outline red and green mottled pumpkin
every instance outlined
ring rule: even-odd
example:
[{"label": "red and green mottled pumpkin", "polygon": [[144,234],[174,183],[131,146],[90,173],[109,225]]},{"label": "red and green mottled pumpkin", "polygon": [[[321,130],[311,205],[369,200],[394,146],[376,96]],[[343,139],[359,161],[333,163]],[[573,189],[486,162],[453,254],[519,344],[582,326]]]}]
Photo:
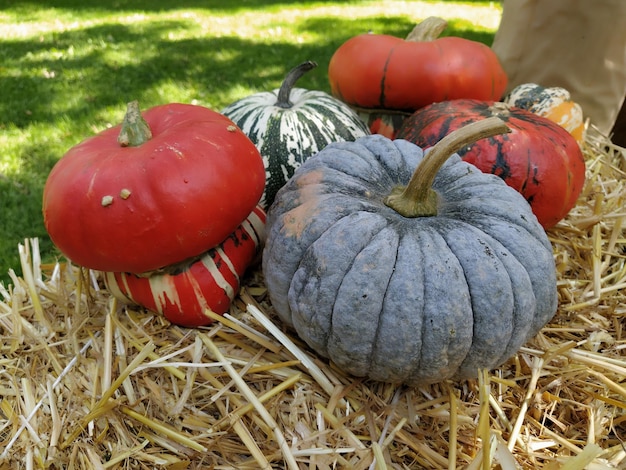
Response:
[{"label": "red and green mottled pumpkin", "polygon": [[266,187],[261,201],[262,207],[269,207],[278,191],[304,161],[332,142],[341,141],[352,141],[359,137],[369,134],[368,128],[348,106],[325,92],[294,87],[295,83],[307,72],[317,66],[316,62],[308,61],[299,65],[290,71],[279,89],[268,92],[257,93],[234,102],[222,110],[223,114],[233,120],[256,145],[263,159],[266,173]]},{"label": "red and green mottled pumpkin", "polygon": [[121,272],[105,272],[104,276],[107,287],[115,297],[125,302],[136,304],[163,315],[174,324],[189,327],[208,325],[212,320],[205,313],[207,309],[219,314],[225,313],[239,290],[241,278],[258,253],[264,237],[265,212],[258,205],[239,227],[221,243],[198,257],[170,267],[165,271],[143,276]]},{"label": "red and green mottled pumpkin", "polygon": [[263,271],[270,299],[280,318],[294,329],[309,346],[347,372],[362,377],[417,386],[453,378],[475,377],[478,370],[494,368],[510,357],[554,315],[557,305],[556,275],[551,243],[523,197],[494,175],[485,173],[450,153],[492,130],[490,120],[470,125],[476,133],[451,135],[426,155],[420,147],[403,140],[391,140],[378,135],[332,144],[304,163],[280,191],[268,213],[267,239],[263,255]]},{"label": "red and green mottled pumpkin", "polygon": [[523,109],[509,106],[503,103],[475,100],[454,100],[432,104],[417,111],[405,120],[397,135],[398,139],[405,139],[424,148],[430,147],[450,133],[472,122],[496,116],[502,119],[511,129],[510,133],[496,136],[473,143],[458,152],[464,160],[475,165],[484,172],[498,175],[510,186],[520,192],[530,204],[534,213],[544,228],[552,227],[565,217],[574,206],[582,190],[585,179],[585,162],[579,145],[569,132],[554,122]]},{"label": "red and green mottled pumpkin", "polygon": [[365,122],[372,134],[377,134],[382,135],[391,139],[395,139],[398,131],[402,125],[404,121],[411,113],[402,112],[376,111],[358,110],[359,117]]}]

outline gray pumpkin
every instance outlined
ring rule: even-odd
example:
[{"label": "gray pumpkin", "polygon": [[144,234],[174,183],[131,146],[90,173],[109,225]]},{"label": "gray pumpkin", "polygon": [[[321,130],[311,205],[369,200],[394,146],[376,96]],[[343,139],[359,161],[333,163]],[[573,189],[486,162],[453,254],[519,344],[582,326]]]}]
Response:
[{"label": "gray pumpkin", "polygon": [[419,385],[445,380],[475,377],[479,369],[491,369],[503,363],[554,316],[557,306],[556,275],[551,244],[525,199],[496,176],[485,174],[451,153],[469,142],[496,132],[483,121],[469,126],[483,125],[480,135],[453,133],[425,154],[418,146],[402,140],[393,141],[378,135],[332,144],[302,165],[278,193],[269,213],[266,227],[268,236],[263,255],[263,270],[270,300],[281,319],[292,327],[311,348],[350,374],[381,381]]}]

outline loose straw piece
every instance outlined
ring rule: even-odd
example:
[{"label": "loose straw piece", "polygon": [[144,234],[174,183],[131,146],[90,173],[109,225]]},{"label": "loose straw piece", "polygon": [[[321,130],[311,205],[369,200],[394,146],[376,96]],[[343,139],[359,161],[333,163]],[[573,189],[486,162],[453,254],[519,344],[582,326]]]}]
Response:
[{"label": "loose straw piece", "polygon": [[180,444],[190,448],[199,452],[207,452],[207,448],[193,440],[188,436],[162,423],[157,422],[144,415],[139,413],[129,407],[123,406],[119,408],[123,413],[147,426],[157,433],[165,436]]},{"label": "loose straw piece", "polygon": [[[35,405],[22,424],[14,434],[12,438],[8,443],[0,456],[0,460],[7,457],[8,453],[28,424],[31,421],[35,414],[43,404],[45,399],[50,397],[47,393]],[[62,380],[67,375],[77,362],[79,357],[84,355],[87,350],[92,346],[93,339],[89,339],[80,350],[78,355],[74,356],[62,372],[53,383],[51,389],[55,390]]]},{"label": "loose straw piece", "polygon": [[491,468],[492,457],[491,446],[491,435],[490,424],[489,407],[490,385],[488,373],[486,370],[481,369],[478,373],[479,393],[479,402],[480,406],[479,411],[478,434],[481,439],[483,448],[482,469],[487,470]]},{"label": "loose straw piece", "polygon": [[335,429],[341,433],[349,440],[352,445],[358,449],[366,449],[365,445],[361,441],[352,431],[345,427],[339,419],[335,416],[325,407],[320,403],[316,403],[315,406],[317,409],[321,411],[324,417],[331,425]]},{"label": "loose straw piece", "polygon": [[531,373],[531,379],[528,386],[527,392],[521,406],[508,442],[508,447],[509,451],[513,451],[513,449],[517,440],[524,422],[529,405],[536,390],[537,384],[544,362],[543,358],[534,358]]},{"label": "loose straw piece", "polygon": [[102,385],[102,390],[106,390],[110,387],[111,383],[113,356],[113,327],[112,316],[116,310],[117,302],[114,296],[110,301],[110,307],[105,319],[104,337],[103,364],[104,368],[101,381]]},{"label": "loose straw piece", "polygon": [[233,380],[244,397],[251,403],[262,418],[272,430],[278,444],[282,451],[286,464],[290,470],[299,470],[297,462],[292,454],[281,430],[277,423],[264,406],[259,401],[256,396],[249,387],[245,381],[229,363],[215,344],[208,336],[203,336],[204,343],[215,357],[219,361],[224,363],[223,367]]},{"label": "loose straw piece", "polygon": [[[290,377],[278,385],[267,392],[259,396],[258,401],[263,404],[273,397],[278,395],[283,391],[292,387],[303,378],[301,373],[297,373]],[[231,412],[227,418],[213,426],[212,430],[223,428],[227,420],[231,422],[242,417],[246,414],[254,409],[254,405],[251,403],[238,408]]]},{"label": "loose straw piece", "polygon": [[58,443],[59,438],[61,434],[62,428],[62,424],[59,413],[54,394],[55,393],[53,383],[49,382],[47,384],[47,395],[49,398],[49,403],[52,426],[50,434],[50,440],[49,444],[52,449],[56,448]]},{"label": "loose straw piece", "polygon": [[115,392],[137,366],[142,362],[153,352],[155,347],[154,343],[148,342],[144,347],[112,384],[105,392],[88,414],[84,416],[74,430],[63,443],[60,447],[63,449],[70,445],[84,430],[88,423],[100,416],[110,409],[112,405],[107,405],[108,400],[112,397]]},{"label": "loose straw piece", "polygon": [[215,321],[217,321],[251,339],[263,347],[275,353],[278,353],[280,348],[274,343],[267,340],[255,332],[245,328],[240,325],[226,316],[221,316],[210,310],[206,310],[205,314]]},{"label": "loose straw piece", "polygon": [[[284,346],[288,349],[291,354],[298,359],[325,392],[332,396],[335,387],[318,366],[311,360],[307,354],[303,351],[290,339],[271,322],[263,313],[259,308],[251,304],[247,304],[247,311],[267,330]],[[345,406],[345,401],[341,399],[342,406]]]},{"label": "loose straw piece", "polygon": [[372,449],[375,461],[375,470],[387,470],[387,466],[384,457],[383,450],[378,442],[372,442]]},{"label": "loose straw piece", "polygon": [[447,384],[449,398],[450,414],[449,437],[448,462],[448,470],[456,470],[458,431],[458,400],[454,388]]},{"label": "loose straw piece", "polygon": [[[248,450],[253,458],[261,469],[266,470],[270,470],[272,469],[271,465],[259,447],[258,444],[251,434],[249,429],[244,425],[240,419],[233,419],[233,428],[237,435]],[[223,417],[228,417],[229,413],[226,407],[222,401],[217,401],[216,406]]]},{"label": "loose straw piece", "polygon": [[52,325],[51,325],[44,312],[35,283],[35,277],[33,273],[33,268],[31,264],[31,251],[30,251],[28,239],[26,239],[24,245],[20,244],[18,246],[19,255],[21,264],[23,277],[28,289],[30,295],[30,299],[37,319],[45,329],[47,333],[53,331]]},{"label": "loose straw piece", "polygon": [[592,443],[586,445],[583,451],[574,457],[567,460],[560,468],[560,470],[584,470],[594,459],[600,455],[603,451],[596,443]]},{"label": "loose straw piece", "polygon": [[131,448],[124,452],[119,453],[119,454],[114,456],[103,465],[104,469],[113,467],[139,452],[145,448],[150,442],[147,439],[138,445]]},{"label": "loose straw piece", "polygon": [[[378,448],[373,447],[374,455],[374,460],[370,466],[370,470],[374,470],[376,468],[380,465],[379,458],[376,451],[380,451],[380,456],[382,456],[382,451],[386,447],[385,442],[391,442],[387,440],[387,436],[388,430],[390,426],[391,421],[395,414],[402,390],[402,387],[398,387],[395,392],[390,405],[390,410],[386,419],[378,440],[376,443]],[[382,461],[385,466],[386,469],[386,463]]]}]

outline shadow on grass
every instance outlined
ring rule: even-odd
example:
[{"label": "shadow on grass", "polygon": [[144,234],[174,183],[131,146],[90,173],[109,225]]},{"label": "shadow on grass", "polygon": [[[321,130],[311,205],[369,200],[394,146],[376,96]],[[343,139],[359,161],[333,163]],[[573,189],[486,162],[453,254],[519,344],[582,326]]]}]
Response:
[{"label": "shadow on grass", "polygon": [[[224,92],[240,84],[260,90],[278,86],[287,70],[305,60],[317,60],[319,67],[300,81],[298,86],[328,90],[326,74],[327,64],[335,49],[349,37],[372,29],[372,21],[352,21],[335,18],[316,18],[302,22],[300,30],[313,33],[325,31],[316,43],[296,44],[260,40],[254,42],[236,37],[201,37],[177,41],[164,39],[171,32],[183,29],[188,25],[181,21],[152,22],[139,29],[131,25],[109,24],[49,35],[38,41],[6,41],[0,44],[0,55],[16,61],[15,69],[21,73],[0,76],[0,87],[9,96],[24,97],[21,102],[6,100],[0,101],[0,125],[11,123],[18,127],[27,127],[34,121],[54,122],[62,111],[64,119],[85,121],[86,114],[108,106],[117,106],[129,100],[146,98],[146,102],[155,101],[156,97],[150,95],[161,82],[170,81],[183,87],[188,86],[207,93]],[[412,24],[404,18],[381,18],[375,22],[377,32],[402,36],[411,29]],[[132,63],[120,57],[127,54],[133,58]]]},{"label": "shadow on grass", "polygon": [[[95,2],[91,2],[83,0],[46,0],[46,7],[74,10],[96,10],[139,11],[154,12],[184,9],[199,9],[220,11],[261,10],[267,10],[268,8],[293,7],[295,2],[291,0],[238,0],[234,1],[214,0],[182,0],[174,2],[170,0],[110,0]],[[315,2],[307,2],[307,7],[314,3],[321,5],[325,4],[338,5],[363,4],[363,0],[315,0]],[[462,3],[487,5],[491,3],[487,0],[461,0]],[[16,6],[11,4],[11,0],[0,0],[0,7]],[[439,1],[459,3],[459,0],[441,0]],[[37,4],[37,2],[22,2],[27,8],[29,4]]]},{"label": "shadow on grass", "polygon": [[[320,65],[297,83],[299,87],[329,91],[326,73],[329,60],[337,47],[350,37],[368,31],[404,37],[414,26],[407,17],[357,19],[330,17],[315,17],[298,22],[298,31],[318,36],[316,40],[304,43],[275,41],[268,37],[252,41],[234,36],[216,37],[201,36],[181,40],[169,39],[171,34],[189,27],[184,21],[172,20],[144,22],[140,24],[104,24],[55,33],[46,33],[39,39],[0,41],[0,57],[7,73],[0,74],[0,88],[7,99],[0,100],[0,130],[14,128],[32,135],[31,141],[18,149],[19,169],[17,174],[0,175],[0,236],[6,241],[0,253],[0,281],[9,279],[5,274],[10,267],[19,271],[18,245],[26,237],[40,237],[44,260],[51,260],[56,254],[45,232],[41,212],[42,189],[50,169],[66,150],[108,124],[105,117],[111,109],[119,109],[120,117],[128,101],[138,99],[144,109],[173,100],[167,90],[176,89],[176,94],[217,110],[239,97],[236,93],[242,89],[263,91],[278,87],[288,69],[306,60],[315,60]],[[166,2],[129,2],[106,2],[106,8],[163,9]],[[184,1],[176,8],[199,8],[224,7],[224,1]],[[81,8],[82,2],[67,0],[53,0],[46,5],[62,8]],[[40,137],[35,130],[44,127],[54,130]],[[445,34],[456,34],[455,26],[452,22]],[[279,5],[287,2],[264,1],[262,5]],[[487,34],[477,40],[490,43],[491,37]],[[236,5],[258,4],[244,1]]]},{"label": "shadow on grass", "polygon": [[[158,12],[163,11],[185,9],[195,9],[212,10],[228,12],[244,10],[266,10],[273,7],[292,7],[295,2],[287,0],[238,0],[234,1],[214,0],[182,0],[178,1],[164,0],[106,0],[97,2],[81,0],[48,0],[44,3],[46,8],[53,8],[73,10],[77,11],[82,10],[102,10]],[[358,0],[316,0],[315,4],[354,4],[363,3]],[[31,10],[33,5],[40,6],[39,2],[23,1],[21,7]],[[0,0],[0,7],[15,7],[14,0]],[[308,7],[314,2],[307,2]]]}]

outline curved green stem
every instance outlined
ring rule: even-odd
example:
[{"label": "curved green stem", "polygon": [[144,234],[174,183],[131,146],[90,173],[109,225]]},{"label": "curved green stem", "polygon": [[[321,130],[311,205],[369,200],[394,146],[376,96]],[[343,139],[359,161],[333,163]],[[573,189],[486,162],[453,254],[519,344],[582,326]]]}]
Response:
[{"label": "curved green stem", "polygon": [[294,105],[290,100],[290,94],[295,84],[303,75],[317,66],[317,63],[312,61],[307,61],[292,69],[287,75],[280,87],[275,105],[282,108],[290,108]]},{"label": "curved green stem", "polygon": [[432,147],[429,152],[422,160],[415,170],[407,186],[395,188],[385,200],[385,204],[406,217],[414,217],[433,216],[437,214],[437,194],[432,188],[433,182],[441,167],[449,157],[460,149],[481,139],[504,133],[511,132],[508,127],[499,117],[491,117],[463,127],[449,134]]},{"label": "curved green stem", "polygon": [[136,100],[127,104],[127,110],[122,123],[120,132],[117,139],[120,146],[125,147],[129,146],[134,147],[139,146],[146,142],[152,138],[152,133],[148,124],[142,116],[140,111],[138,101]]}]

